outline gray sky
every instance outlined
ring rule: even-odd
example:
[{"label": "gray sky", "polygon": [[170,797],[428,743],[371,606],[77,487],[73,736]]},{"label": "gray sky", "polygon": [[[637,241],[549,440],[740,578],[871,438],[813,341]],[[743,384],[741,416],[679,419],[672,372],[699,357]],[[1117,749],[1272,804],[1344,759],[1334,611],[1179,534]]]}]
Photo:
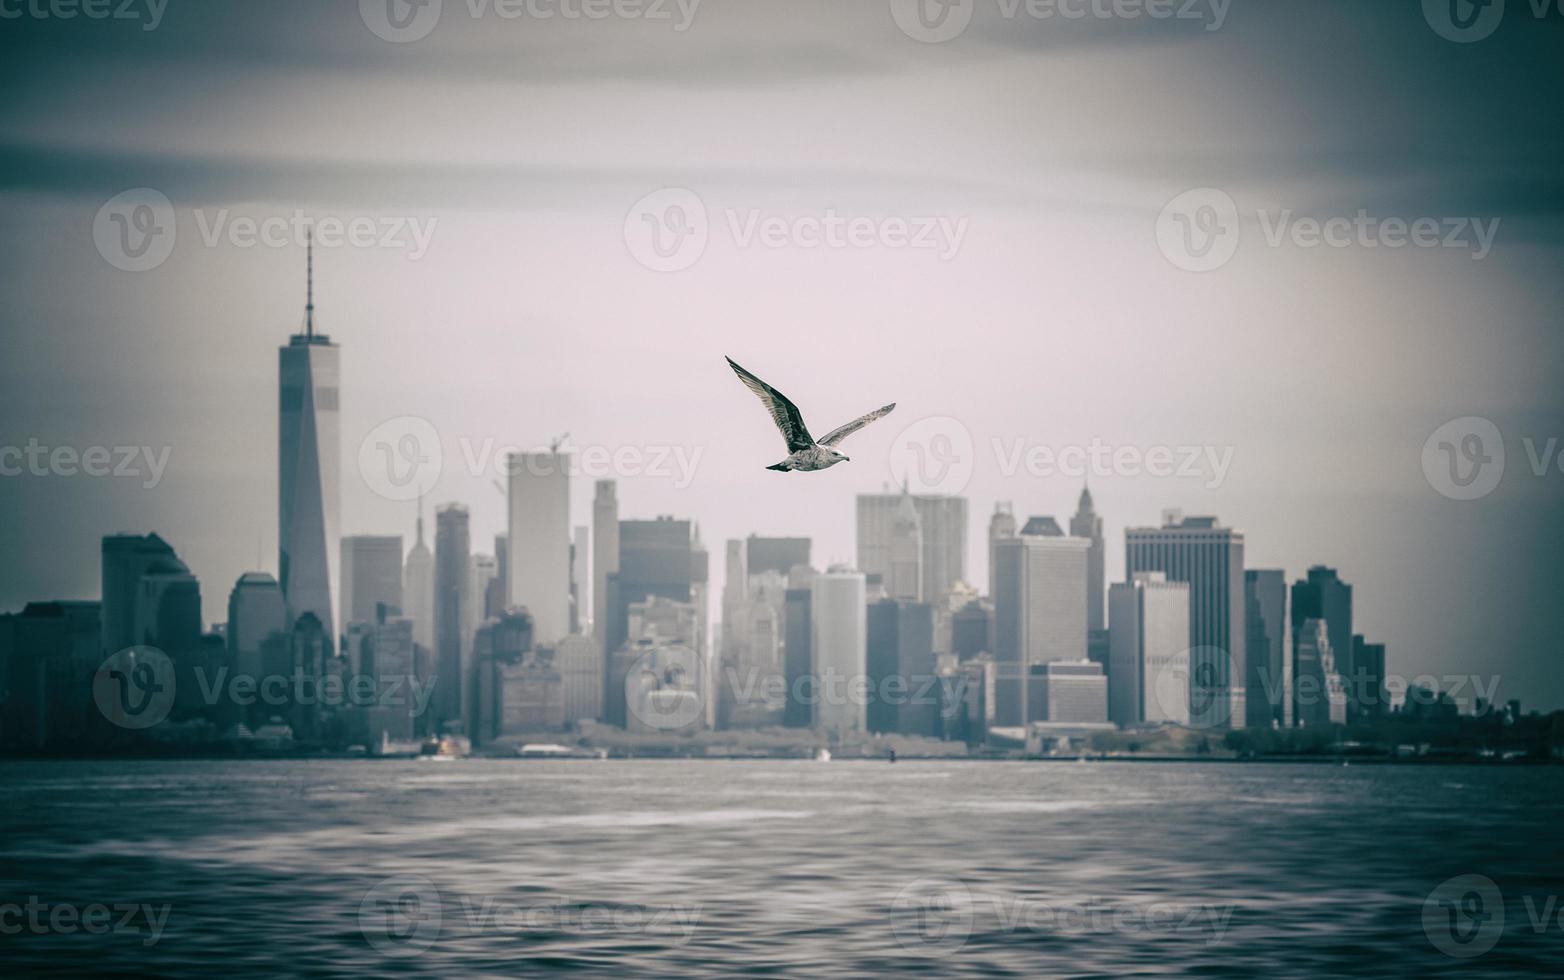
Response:
[{"label": "gray sky", "polygon": [[[1556,625],[1564,572],[1564,471],[1535,476],[1529,456],[1564,435],[1559,259],[1564,236],[1563,22],[1512,0],[1493,35],[1461,44],[1441,37],[1417,3],[1193,3],[1188,18],[1036,16],[1003,0],[976,0],[966,31],[942,44],[909,37],[888,2],[706,2],[665,19],[536,17],[581,9],[579,0],[537,0],[513,20],[477,0],[446,0],[428,36],[402,43],[376,36],[376,3],[173,1],[135,21],[25,17],[1,22],[0,309],[6,340],[0,383],[6,445],[167,447],[161,480],[32,473],[1,477],[0,604],[97,594],[97,537],[113,530],[159,530],[201,576],[208,620],[222,620],[228,587],[242,570],[276,565],[276,349],[302,320],[304,251],[294,240],[244,247],[236,216],[375,220],[374,243],[317,249],[317,325],[343,344],[343,532],[412,532],[413,505],[380,496],[358,466],[359,445],[385,419],[416,415],[435,427],[445,458],[430,502],[467,502],[480,544],[504,527],[503,499],[480,463],[487,447],[536,446],[567,430],[575,447],[700,453],[692,476],[619,474],[624,516],[673,513],[700,521],[719,583],[722,539],[752,532],[814,536],[817,563],[852,557],[852,495],[892,480],[905,427],[938,416],[921,431],[971,436],[971,578],[983,585],[983,532],[995,499],[1065,518],[1081,479],[1009,465],[1017,449],[1206,447],[1228,467],[1183,477],[1116,471],[1091,477],[1109,535],[1109,577],[1123,574],[1122,531],[1177,505],[1246,530],[1251,568],[1334,564],[1356,588],[1357,627],[1386,644],[1393,672],[1499,676],[1502,694],[1541,708],[1564,705],[1564,658]],[[899,410],[846,443],[851,462],[812,476],[764,472],[783,452],[762,410],[725,367],[725,352],[794,397],[817,433],[890,399]],[[1503,481],[1477,501],[1442,496],[1423,472],[1424,441],[1449,419],[1491,419],[1507,451]],[[1181,192],[1209,186],[1230,196],[1239,220],[1237,251],[1211,272],[1182,269],[1158,244],[1159,213]],[[95,244],[106,201],[144,186],[170,199],[178,235],[166,261],[143,273],[115,268]],[[1387,219],[1477,219],[1493,238],[1463,247],[1303,246],[1297,219],[1358,216],[1388,237]],[[666,187],[692,190],[708,215],[706,251],[679,272],[648,269],[637,203]],[[835,215],[871,223],[868,244],[808,247],[795,229],[772,248],[745,228]],[[890,227],[928,221],[941,248],[896,247]],[[576,521],[589,521],[590,478],[575,484]]]}]

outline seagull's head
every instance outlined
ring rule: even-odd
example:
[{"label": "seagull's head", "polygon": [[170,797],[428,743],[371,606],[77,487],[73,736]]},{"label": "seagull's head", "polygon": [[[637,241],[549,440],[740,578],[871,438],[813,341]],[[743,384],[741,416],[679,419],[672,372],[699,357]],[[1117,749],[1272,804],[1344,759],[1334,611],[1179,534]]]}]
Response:
[{"label": "seagull's head", "polygon": [[850,461],[850,458],[835,449],[830,449],[829,451],[834,462],[843,461]]}]

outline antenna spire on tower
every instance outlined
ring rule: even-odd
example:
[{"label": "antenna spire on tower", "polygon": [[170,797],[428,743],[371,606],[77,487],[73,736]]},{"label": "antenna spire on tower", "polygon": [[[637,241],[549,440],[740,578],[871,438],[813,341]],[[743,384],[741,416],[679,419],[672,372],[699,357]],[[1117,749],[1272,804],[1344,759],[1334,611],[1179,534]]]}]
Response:
[{"label": "antenna spire on tower", "polygon": [[307,231],[307,293],[306,316],[306,339],[313,341],[313,336],[313,231],[310,227]]}]

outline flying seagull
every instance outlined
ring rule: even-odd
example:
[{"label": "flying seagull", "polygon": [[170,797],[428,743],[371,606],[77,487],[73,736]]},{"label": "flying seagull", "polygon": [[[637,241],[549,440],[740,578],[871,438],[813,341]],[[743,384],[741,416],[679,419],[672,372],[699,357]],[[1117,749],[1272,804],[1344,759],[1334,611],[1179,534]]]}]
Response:
[{"label": "flying seagull", "polygon": [[783,435],[789,454],[785,460],[766,468],[779,471],[812,471],[825,469],[849,458],[833,448],[849,435],[891,412],[896,407],[893,402],[834,429],[817,442],[810,434],[797,407],[785,396],[728,357],[729,364],[744,384],[760,398]]}]

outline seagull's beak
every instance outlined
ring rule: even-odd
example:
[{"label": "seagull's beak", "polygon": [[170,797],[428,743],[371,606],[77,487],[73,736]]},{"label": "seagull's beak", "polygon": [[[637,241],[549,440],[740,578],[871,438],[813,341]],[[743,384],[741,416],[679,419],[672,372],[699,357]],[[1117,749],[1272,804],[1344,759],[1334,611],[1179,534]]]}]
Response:
[{"label": "seagull's beak", "polygon": [[845,455],[842,457],[844,462],[845,461],[850,461],[850,457],[846,457]]}]

